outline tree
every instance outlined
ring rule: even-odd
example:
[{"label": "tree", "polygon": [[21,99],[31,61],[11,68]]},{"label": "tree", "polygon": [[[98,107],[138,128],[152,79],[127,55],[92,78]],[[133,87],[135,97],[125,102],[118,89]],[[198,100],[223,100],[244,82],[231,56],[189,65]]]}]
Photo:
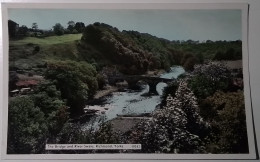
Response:
[{"label": "tree", "polygon": [[38,24],[36,23],[32,23],[32,28],[35,32],[38,28]]},{"label": "tree", "polygon": [[212,59],[217,60],[238,60],[242,59],[242,52],[239,48],[239,50],[235,50],[234,48],[229,48],[225,53],[223,52],[218,51],[215,55],[216,56]]},{"label": "tree", "polygon": [[196,58],[193,54],[189,53],[184,53],[184,55],[182,57],[181,61],[181,65],[183,65],[184,69],[187,71],[192,71],[194,68],[195,63],[197,62]]},{"label": "tree", "polygon": [[66,99],[67,100],[67,104],[70,108],[71,116],[80,115],[84,112],[83,109],[85,106],[86,102],[88,99],[93,97],[98,87],[98,85],[96,77],[97,73],[93,66],[84,62],[79,62],[71,61],[67,60],[69,61],[56,61],[48,62],[47,69],[45,75],[46,78],[54,82],[56,86],[61,93],[62,98]]},{"label": "tree", "polygon": [[48,130],[47,122],[44,117],[44,113],[40,109],[40,108],[35,105],[32,99],[28,96],[23,96],[19,97],[11,98],[9,104],[9,110],[8,117],[9,115],[8,124],[8,147],[7,152],[11,154],[20,154],[39,153],[43,151],[45,146],[45,141]]},{"label": "tree", "polygon": [[74,34],[78,34],[78,31],[75,29],[73,29],[71,33]]},{"label": "tree", "polygon": [[67,29],[71,32],[73,31],[75,26],[75,22],[74,21],[70,21],[67,23],[68,25]]},{"label": "tree", "polygon": [[198,53],[196,56],[197,59],[199,64],[203,64],[204,62],[204,55],[202,53]]},{"label": "tree", "polygon": [[225,54],[223,52],[219,51],[217,52],[216,53],[213,59],[216,60],[225,60]]},{"label": "tree", "polygon": [[20,35],[25,36],[26,36],[26,35],[28,31],[28,30],[27,26],[23,25],[20,27],[19,26],[18,32]]},{"label": "tree", "polygon": [[225,66],[222,64],[212,63],[208,63],[206,64],[196,65],[194,70],[192,73],[192,77],[189,81],[189,86],[195,94],[199,99],[205,98],[209,96],[214,94],[217,90],[228,90],[230,83],[230,79],[231,73],[229,69]]},{"label": "tree", "polygon": [[60,35],[59,36],[64,34],[64,28],[60,23],[56,23],[54,27],[53,25],[53,30],[56,35]]},{"label": "tree", "polygon": [[100,74],[97,74],[97,80],[99,89],[103,89],[106,84],[105,78],[104,75]]},{"label": "tree", "polygon": [[100,43],[102,35],[102,30],[98,27],[94,25],[88,25],[85,29],[83,33],[83,39],[89,43],[90,43],[94,45],[98,45]]},{"label": "tree", "polygon": [[196,62],[196,58],[194,57],[189,57],[185,62],[183,65],[183,66],[186,71],[190,71],[194,69],[194,66]]},{"label": "tree", "polygon": [[75,25],[75,29],[80,33],[82,33],[84,31],[85,25],[83,22],[77,22]]},{"label": "tree", "polygon": [[65,102],[62,100],[61,96],[61,92],[57,90],[56,86],[53,83],[46,81],[37,86],[34,90],[33,95],[32,93],[31,97],[33,100],[35,105],[41,109],[41,110],[45,115],[45,117],[48,122],[48,127],[50,136],[54,136],[60,131],[63,126],[65,122],[67,122],[69,116],[68,107],[67,107]]}]

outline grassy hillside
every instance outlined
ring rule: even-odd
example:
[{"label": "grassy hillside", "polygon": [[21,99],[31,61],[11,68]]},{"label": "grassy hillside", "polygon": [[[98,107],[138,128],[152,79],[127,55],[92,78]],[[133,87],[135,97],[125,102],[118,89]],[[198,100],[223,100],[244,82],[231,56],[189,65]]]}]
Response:
[{"label": "grassy hillside", "polygon": [[44,38],[28,37],[25,38],[20,40],[11,40],[9,46],[9,53],[10,67],[11,69],[32,70],[38,67],[44,65],[47,60],[58,59],[75,59],[77,55],[77,49],[76,42],[80,40],[82,34],[67,34],[69,35],[56,36],[52,36]]},{"label": "grassy hillside", "polygon": [[65,34],[67,35],[57,36],[51,36],[43,38],[31,37],[25,37],[24,39],[18,40],[10,40],[10,45],[18,46],[21,45],[26,45],[30,43],[37,44],[43,46],[45,46],[57,44],[70,43],[77,40],[81,40],[80,39],[82,35],[83,34]]}]

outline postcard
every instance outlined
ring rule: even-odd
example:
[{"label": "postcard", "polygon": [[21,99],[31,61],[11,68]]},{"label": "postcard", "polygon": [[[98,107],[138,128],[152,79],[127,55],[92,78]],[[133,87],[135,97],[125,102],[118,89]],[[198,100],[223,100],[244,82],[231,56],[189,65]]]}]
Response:
[{"label": "postcard", "polygon": [[4,64],[5,79],[3,111],[3,140],[2,153],[6,159],[181,159],[256,159],[257,155],[253,124],[248,69],[247,18],[248,4],[124,4],[96,4],[92,3],[74,4],[15,4],[7,3],[3,5],[3,24],[5,43]]}]

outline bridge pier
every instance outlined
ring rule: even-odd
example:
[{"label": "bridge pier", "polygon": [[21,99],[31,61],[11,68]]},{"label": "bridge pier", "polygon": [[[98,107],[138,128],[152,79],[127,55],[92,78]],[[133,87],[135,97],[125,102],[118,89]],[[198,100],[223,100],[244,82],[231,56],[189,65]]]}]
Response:
[{"label": "bridge pier", "polygon": [[134,90],[139,90],[140,88],[139,84],[138,86],[137,83],[139,81],[128,81],[128,88]]},{"label": "bridge pier", "polygon": [[149,95],[159,95],[159,94],[156,89],[156,87],[158,83],[156,82],[150,82],[149,84],[148,82],[149,88],[148,96]]}]

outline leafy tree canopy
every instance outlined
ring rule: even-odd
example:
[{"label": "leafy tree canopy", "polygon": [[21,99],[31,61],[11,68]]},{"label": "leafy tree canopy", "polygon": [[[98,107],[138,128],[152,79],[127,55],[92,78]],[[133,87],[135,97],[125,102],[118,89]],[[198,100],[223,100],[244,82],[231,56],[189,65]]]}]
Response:
[{"label": "leafy tree canopy", "polygon": [[37,153],[41,152],[44,148],[45,139],[48,132],[48,124],[45,119],[44,114],[40,109],[40,108],[35,105],[32,99],[28,96],[24,96],[20,97],[16,97],[11,99],[9,103],[9,112],[8,140],[8,153]]},{"label": "leafy tree canopy", "polygon": [[88,99],[93,97],[98,87],[98,85],[96,77],[97,73],[93,66],[84,62],[79,62],[71,61],[67,60],[69,61],[56,61],[48,62],[46,74],[45,75],[47,79],[52,80],[59,90],[60,90],[62,98],[66,99],[67,103],[70,108],[71,115],[81,114],[83,113],[83,109],[86,103],[87,99]]},{"label": "leafy tree canopy", "polygon": [[63,35],[64,33],[64,28],[60,23],[56,23],[53,27],[53,30],[56,35]]}]

